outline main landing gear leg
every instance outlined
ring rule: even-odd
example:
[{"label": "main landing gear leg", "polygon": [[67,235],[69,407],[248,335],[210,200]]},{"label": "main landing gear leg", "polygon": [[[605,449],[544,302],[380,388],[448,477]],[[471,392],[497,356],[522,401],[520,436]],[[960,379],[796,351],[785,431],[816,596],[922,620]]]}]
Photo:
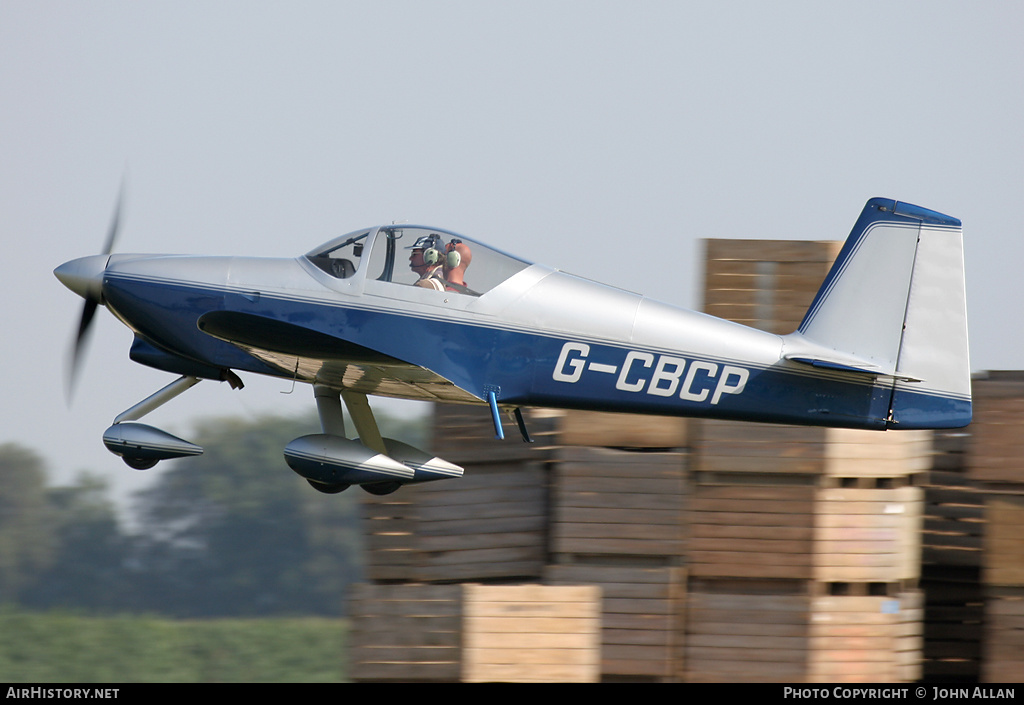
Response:
[{"label": "main landing gear leg", "polygon": [[[322,430],[325,435],[347,438],[346,429],[342,408],[342,400],[348,410],[359,438],[359,443],[373,451],[387,456],[388,451],[379,429],[366,395],[348,391],[341,391],[320,385],[314,385],[314,394]],[[396,490],[401,484],[397,482],[383,481],[363,484],[364,489],[373,494],[388,494]],[[348,488],[349,484],[334,484],[307,478],[307,482],[315,489],[321,492],[331,494],[343,491]]]}]

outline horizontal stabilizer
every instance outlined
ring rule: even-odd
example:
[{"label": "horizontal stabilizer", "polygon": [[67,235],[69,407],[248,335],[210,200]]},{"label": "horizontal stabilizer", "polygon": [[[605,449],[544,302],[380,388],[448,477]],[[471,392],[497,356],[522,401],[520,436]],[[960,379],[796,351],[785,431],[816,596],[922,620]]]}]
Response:
[{"label": "horizontal stabilizer", "polygon": [[[876,365],[868,363],[859,363],[846,360],[840,360],[794,355],[785,355],[785,359],[807,365],[816,368],[879,377],[884,376],[898,378],[894,375],[885,373]],[[897,379],[908,382],[919,382],[922,380],[909,377],[901,376]]]}]

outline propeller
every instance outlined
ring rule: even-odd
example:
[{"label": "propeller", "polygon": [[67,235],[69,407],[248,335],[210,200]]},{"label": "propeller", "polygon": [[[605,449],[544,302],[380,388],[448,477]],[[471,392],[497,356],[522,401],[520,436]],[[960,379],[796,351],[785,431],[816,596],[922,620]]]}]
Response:
[{"label": "propeller", "polygon": [[[77,379],[88,336],[97,310],[101,302],[101,291],[96,284],[72,286],[72,282],[61,276],[60,269],[76,269],[73,265],[77,262],[92,261],[94,270],[96,261],[101,258],[103,267],[115,248],[120,230],[123,202],[124,189],[122,184],[103,248],[99,255],[68,263],[58,269],[58,276],[85,299],[79,320],[77,332],[74,339],[70,357],[66,392],[68,401],[70,402]],[[80,266],[71,274],[80,276],[87,267]],[[96,282],[102,273],[102,268],[97,271],[90,272]]]}]

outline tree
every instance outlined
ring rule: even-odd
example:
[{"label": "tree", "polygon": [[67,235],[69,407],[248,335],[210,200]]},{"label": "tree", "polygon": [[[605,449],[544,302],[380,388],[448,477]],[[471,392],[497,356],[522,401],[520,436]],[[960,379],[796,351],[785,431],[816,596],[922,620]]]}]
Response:
[{"label": "tree", "polygon": [[52,562],[22,593],[20,602],[26,606],[40,608],[67,607],[111,612],[124,610],[131,602],[125,562],[129,554],[130,540],[122,532],[114,507],[108,496],[108,485],[104,480],[84,473],[71,486],[48,489],[47,498],[52,518],[50,525],[55,544]]},{"label": "tree", "polygon": [[47,502],[45,473],[41,459],[31,451],[17,445],[8,443],[0,446],[0,602],[14,602],[23,587],[28,584],[52,562],[56,540],[50,530],[53,514]]},{"label": "tree", "polygon": [[187,616],[299,613],[339,614],[343,608],[344,586],[358,578],[361,561],[358,496],[353,492],[323,496],[287,468],[282,455],[283,447],[296,436],[319,431],[315,417],[293,420],[271,417],[251,421],[236,419],[211,420],[203,424],[195,441],[206,448],[204,455],[172,462],[154,487],[139,496],[145,536],[139,545],[140,591],[150,603],[149,609]]}]

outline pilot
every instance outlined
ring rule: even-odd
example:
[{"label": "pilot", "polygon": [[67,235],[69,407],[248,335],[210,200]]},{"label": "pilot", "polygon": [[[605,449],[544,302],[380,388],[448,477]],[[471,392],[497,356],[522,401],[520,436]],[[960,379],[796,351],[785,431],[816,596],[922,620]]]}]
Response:
[{"label": "pilot", "polygon": [[468,288],[464,279],[465,272],[472,260],[471,249],[459,239],[453,239],[445,246],[446,253],[443,268],[443,276],[446,281],[446,290],[467,294],[476,294]]},{"label": "pilot", "polygon": [[443,275],[444,254],[442,252],[442,242],[440,236],[432,234],[425,236],[421,236],[411,247],[407,248],[412,250],[410,257],[410,268],[420,277],[413,285],[444,292],[446,287]]}]

